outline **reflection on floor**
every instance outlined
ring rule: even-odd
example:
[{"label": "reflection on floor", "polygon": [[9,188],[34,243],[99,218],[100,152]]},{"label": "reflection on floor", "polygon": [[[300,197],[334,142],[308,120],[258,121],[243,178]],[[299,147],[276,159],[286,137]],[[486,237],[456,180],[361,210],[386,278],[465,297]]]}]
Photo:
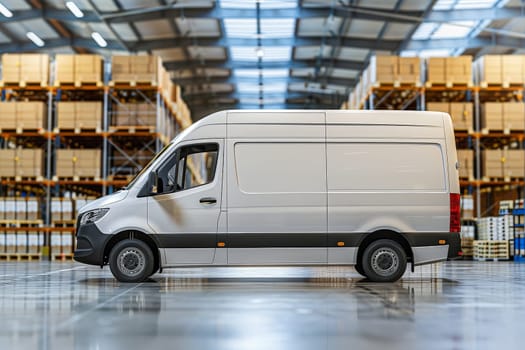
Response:
[{"label": "reflection on floor", "polygon": [[0,267],[0,349],[225,349],[405,349],[493,349],[504,345],[508,348],[521,348],[525,316],[525,265],[510,262],[478,263],[460,261],[416,269],[415,273],[407,273],[400,282],[393,284],[378,284],[365,281],[350,267],[236,268],[189,268],[168,270],[141,284],[121,284],[115,281],[108,270],[71,263],[3,263]]}]

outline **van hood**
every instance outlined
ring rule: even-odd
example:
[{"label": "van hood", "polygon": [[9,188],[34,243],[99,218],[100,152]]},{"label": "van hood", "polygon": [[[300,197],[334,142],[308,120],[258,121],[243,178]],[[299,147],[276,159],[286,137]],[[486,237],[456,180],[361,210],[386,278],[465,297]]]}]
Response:
[{"label": "van hood", "polygon": [[104,208],[117,202],[124,200],[127,196],[129,191],[127,190],[120,190],[109,195],[99,198],[92,202],[86,205],[79,210],[79,214],[82,214],[88,211],[99,208]]}]

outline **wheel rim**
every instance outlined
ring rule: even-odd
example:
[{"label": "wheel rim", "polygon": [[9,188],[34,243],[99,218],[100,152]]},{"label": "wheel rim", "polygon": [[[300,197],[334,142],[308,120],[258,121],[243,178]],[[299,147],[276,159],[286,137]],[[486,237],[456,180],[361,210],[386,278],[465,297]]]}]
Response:
[{"label": "wheel rim", "polygon": [[120,272],[126,275],[126,276],[133,277],[141,273],[145,268],[145,261],[146,261],[144,253],[139,249],[134,247],[124,249],[120,252],[117,258],[117,262]]},{"label": "wheel rim", "polygon": [[390,276],[395,273],[398,269],[400,265],[399,257],[397,253],[393,249],[389,248],[381,248],[374,251],[371,259],[373,271],[379,275],[384,276]]}]

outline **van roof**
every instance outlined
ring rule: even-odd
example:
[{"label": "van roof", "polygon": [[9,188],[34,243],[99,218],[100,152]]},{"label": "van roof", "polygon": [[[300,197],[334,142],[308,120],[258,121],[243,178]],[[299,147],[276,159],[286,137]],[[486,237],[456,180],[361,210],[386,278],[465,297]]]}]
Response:
[{"label": "van roof", "polygon": [[380,125],[397,125],[430,126],[443,127],[443,118],[448,117],[446,113],[439,112],[417,111],[364,110],[227,110],[212,114],[197,122],[199,125],[218,124],[323,124],[357,124]]}]

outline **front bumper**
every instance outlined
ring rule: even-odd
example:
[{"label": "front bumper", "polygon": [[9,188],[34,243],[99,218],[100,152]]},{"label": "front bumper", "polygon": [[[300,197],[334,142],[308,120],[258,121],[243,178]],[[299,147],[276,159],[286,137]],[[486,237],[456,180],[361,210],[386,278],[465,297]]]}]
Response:
[{"label": "front bumper", "polygon": [[92,265],[97,265],[102,266],[104,263],[104,250],[108,241],[112,237],[109,235],[103,234],[94,223],[91,223],[80,226],[77,230],[77,247],[74,253],[74,259],[79,262]]}]

